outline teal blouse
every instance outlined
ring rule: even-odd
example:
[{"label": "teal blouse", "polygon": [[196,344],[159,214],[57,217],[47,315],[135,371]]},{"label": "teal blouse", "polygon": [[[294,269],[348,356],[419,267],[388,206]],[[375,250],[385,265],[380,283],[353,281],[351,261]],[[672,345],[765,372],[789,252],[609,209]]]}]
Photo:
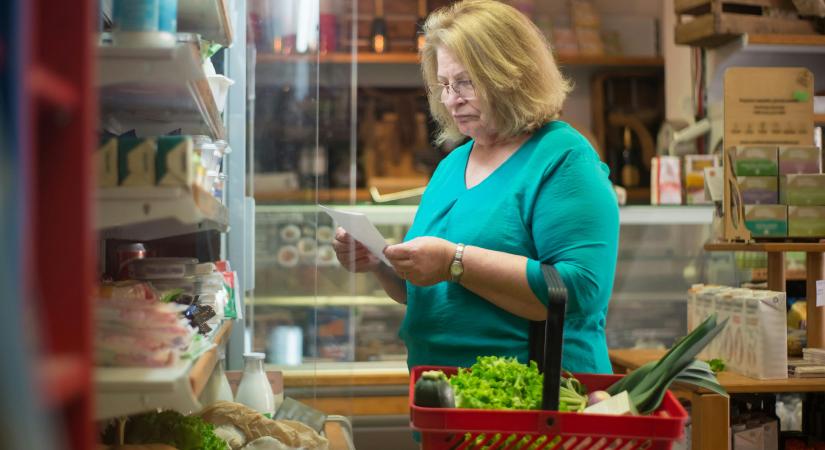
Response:
[{"label": "teal blouse", "polygon": [[[465,172],[473,141],[454,150],[440,163],[427,187],[405,241],[421,236],[435,236],[457,243],[526,256],[528,282],[534,293],[546,306],[548,299],[547,287],[540,270],[541,262],[554,265],[567,286],[569,295],[564,329],[563,368],[574,372],[611,373],[604,328],[614,278],[619,230],[618,206],[608,175],[608,170],[586,139],[565,122],[553,121],[542,127],[507,160],[477,186],[466,189]],[[408,367],[423,365],[470,366],[481,355],[515,356],[524,363],[528,358],[528,320],[503,310],[456,283],[443,282],[423,287],[407,283],[407,309],[399,334],[408,348]]]}]

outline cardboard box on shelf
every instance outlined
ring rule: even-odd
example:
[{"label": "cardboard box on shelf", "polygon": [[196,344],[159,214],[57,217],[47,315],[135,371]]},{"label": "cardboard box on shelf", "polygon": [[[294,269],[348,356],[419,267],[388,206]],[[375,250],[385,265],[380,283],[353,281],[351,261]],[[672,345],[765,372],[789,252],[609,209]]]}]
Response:
[{"label": "cardboard box on shelf", "polygon": [[792,174],[786,176],[786,181],[783,187],[783,195],[788,205],[801,206],[825,206],[825,174]]},{"label": "cardboard box on shelf", "polygon": [[157,146],[157,141],[153,138],[129,138],[118,138],[118,177],[119,185],[124,186],[153,186],[156,182],[156,175],[155,162]]},{"label": "cardboard box on shelf", "polygon": [[822,154],[820,148],[813,146],[782,146],[778,148],[779,171],[779,175],[800,174],[818,174],[822,172]]},{"label": "cardboard box on shelf", "polygon": [[746,227],[749,229],[754,237],[786,237],[788,233],[787,205],[744,205]]},{"label": "cardboard box on shelf", "polygon": [[705,168],[714,167],[718,167],[720,163],[719,157],[715,155],[704,155],[692,154],[684,156],[684,180],[686,204],[708,204],[712,202],[706,198],[704,190],[705,182]]},{"label": "cardboard box on shelf", "polygon": [[664,204],[674,204],[678,205],[682,203],[681,172],[681,163],[679,157],[673,156],[657,156],[652,159],[651,168],[651,205]]},{"label": "cardboard box on shelf", "polygon": [[791,237],[825,237],[825,206],[788,206],[788,235]]},{"label": "cardboard box on shelf", "polygon": [[774,176],[778,175],[778,155],[776,147],[756,147],[738,146],[733,149],[734,171],[736,176]]},{"label": "cardboard box on shelf", "polygon": [[767,204],[778,204],[779,196],[778,178],[775,176],[738,176],[737,181],[744,205]]},{"label": "cardboard box on shelf", "polygon": [[116,138],[108,138],[103,141],[98,149],[95,153],[95,161],[98,185],[99,188],[117,187],[118,183],[118,144]]},{"label": "cardboard box on shelf", "polygon": [[157,184],[161,186],[179,186],[188,187],[195,184],[197,170],[193,156],[193,142],[191,136],[161,136],[157,138],[156,169]]}]

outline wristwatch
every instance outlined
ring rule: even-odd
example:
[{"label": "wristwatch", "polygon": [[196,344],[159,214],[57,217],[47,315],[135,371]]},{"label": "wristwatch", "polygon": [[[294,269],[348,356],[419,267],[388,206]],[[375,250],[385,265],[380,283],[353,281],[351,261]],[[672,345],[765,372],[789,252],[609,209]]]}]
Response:
[{"label": "wristwatch", "polygon": [[457,283],[459,282],[464,272],[464,267],[462,262],[465,244],[459,243],[456,247],[455,255],[449,267],[450,281]]}]

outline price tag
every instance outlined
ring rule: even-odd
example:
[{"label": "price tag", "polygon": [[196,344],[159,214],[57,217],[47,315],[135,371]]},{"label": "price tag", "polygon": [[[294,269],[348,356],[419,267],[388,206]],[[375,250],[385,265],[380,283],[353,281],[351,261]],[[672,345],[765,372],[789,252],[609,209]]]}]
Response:
[{"label": "price tag", "polygon": [[816,304],[819,308],[825,306],[825,280],[816,280]]}]

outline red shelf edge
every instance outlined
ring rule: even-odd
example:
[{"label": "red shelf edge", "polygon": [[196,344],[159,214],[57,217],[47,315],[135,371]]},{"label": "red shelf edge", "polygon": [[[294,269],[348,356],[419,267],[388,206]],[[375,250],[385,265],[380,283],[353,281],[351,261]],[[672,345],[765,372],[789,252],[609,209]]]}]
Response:
[{"label": "red shelf edge", "polygon": [[79,99],[78,90],[69,82],[53,71],[39,64],[34,64],[29,73],[29,78],[33,95],[37,99],[48,105],[58,107],[65,109],[73,109],[79,104]]},{"label": "red shelf edge", "polygon": [[81,395],[91,383],[91,373],[88,365],[80,355],[72,354],[50,355],[40,360],[37,373],[45,402],[51,406],[57,406],[64,405]]}]

